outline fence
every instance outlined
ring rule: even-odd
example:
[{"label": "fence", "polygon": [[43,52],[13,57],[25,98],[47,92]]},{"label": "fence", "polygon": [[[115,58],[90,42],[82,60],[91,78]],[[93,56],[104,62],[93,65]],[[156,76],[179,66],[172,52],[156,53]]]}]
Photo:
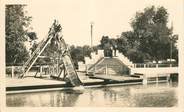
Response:
[{"label": "fence", "polygon": [[[16,77],[20,76],[23,72],[23,66],[6,66],[6,76],[9,77],[13,77],[11,78]],[[41,72],[45,72],[45,73],[50,71],[47,70],[51,69],[47,66],[33,66],[30,70],[30,72],[37,72],[39,70]]]},{"label": "fence", "polygon": [[[86,65],[85,64],[86,68],[87,69],[84,69],[87,73],[92,72],[94,74],[105,74],[109,75],[112,74],[110,75],[117,74],[129,74],[130,71],[129,70],[126,66],[115,65],[105,64],[95,65],[95,66],[91,68],[93,69],[88,70],[89,67],[94,66],[92,64]],[[17,77],[21,74],[23,73],[23,67],[21,66],[6,66],[6,76],[11,77]],[[134,63],[134,68],[157,68],[172,67],[176,67],[179,65],[177,64],[150,64],[136,63],[135,65]],[[43,66],[33,66],[30,71],[36,71],[40,70],[40,72],[44,72],[49,74],[54,74],[51,72],[57,71],[59,70],[55,69],[51,68],[53,67]],[[85,68],[84,66],[83,68]]]},{"label": "fence", "polygon": [[23,67],[21,66],[6,66],[6,76],[8,76],[12,77],[19,76],[22,72],[23,74]]},{"label": "fence", "polygon": [[135,65],[134,63],[134,68],[152,68],[165,67],[176,67],[179,65],[177,64],[156,64],[152,63],[148,64],[140,63],[136,63]]}]

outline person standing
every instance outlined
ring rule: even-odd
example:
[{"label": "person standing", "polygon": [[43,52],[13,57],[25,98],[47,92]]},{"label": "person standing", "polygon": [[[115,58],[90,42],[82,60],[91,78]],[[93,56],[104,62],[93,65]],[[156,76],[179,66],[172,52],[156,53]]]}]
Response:
[{"label": "person standing", "polygon": [[114,49],[113,47],[114,51],[114,57],[116,57],[116,55],[117,45],[114,45]]}]

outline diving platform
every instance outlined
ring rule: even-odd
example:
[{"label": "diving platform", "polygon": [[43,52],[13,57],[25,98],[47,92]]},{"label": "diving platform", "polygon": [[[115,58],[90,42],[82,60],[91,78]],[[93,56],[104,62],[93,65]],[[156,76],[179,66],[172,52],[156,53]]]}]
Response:
[{"label": "diving platform", "polygon": [[[55,20],[50,29],[47,36],[39,43],[37,47],[31,55],[29,59],[26,61],[21,69],[22,69],[22,74],[18,76],[20,77],[18,78],[22,78],[22,79],[26,77],[28,73],[36,62],[42,53],[50,43],[50,45],[54,44],[55,42],[55,46],[59,46],[55,49],[55,53],[58,55],[51,58],[53,58],[51,66],[53,66],[48,69],[53,68],[52,73],[49,74],[52,75],[57,75],[58,78],[58,80],[62,72],[64,73],[64,77],[61,77],[68,83],[73,86],[81,86],[83,85],[81,81],[78,76],[78,75],[75,69],[74,63],[71,57],[69,48],[67,44],[65,42],[63,38],[63,34],[62,36],[61,33],[62,28],[60,24]],[[42,70],[41,68],[41,70],[40,73]],[[41,64],[40,62],[39,64]],[[54,43],[53,42],[54,40]],[[36,75],[35,76],[36,78]]]}]

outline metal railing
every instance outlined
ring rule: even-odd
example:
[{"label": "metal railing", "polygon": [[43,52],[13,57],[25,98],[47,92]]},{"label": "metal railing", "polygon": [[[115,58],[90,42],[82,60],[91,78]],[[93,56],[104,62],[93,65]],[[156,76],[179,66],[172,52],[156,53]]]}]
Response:
[{"label": "metal railing", "polygon": [[140,63],[136,63],[135,65],[134,63],[134,68],[152,68],[165,67],[178,67],[178,64],[152,64],[154,63],[148,64]]}]

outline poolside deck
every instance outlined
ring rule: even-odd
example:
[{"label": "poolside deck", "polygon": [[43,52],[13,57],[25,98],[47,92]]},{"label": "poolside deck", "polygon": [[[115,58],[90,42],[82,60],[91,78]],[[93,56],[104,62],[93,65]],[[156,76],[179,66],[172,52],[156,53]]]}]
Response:
[{"label": "poolside deck", "polygon": [[6,78],[6,87],[15,87],[28,86],[32,85],[32,86],[47,85],[61,84],[65,84],[65,82],[63,81],[52,80],[48,78],[42,78],[42,79],[40,78],[28,77],[23,79],[15,78]]},{"label": "poolside deck", "polygon": [[[71,86],[66,84],[66,82],[65,81],[57,80],[52,79],[48,77],[49,78],[41,78],[27,77],[23,79],[20,79],[16,77],[14,78],[7,77],[9,78],[6,78],[6,90],[8,94],[11,93],[16,93],[27,92],[40,91],[57,90],[69,88],[71,88]],[[85,74],[80,73],[79,76],[84,85],[84,86],[100,84],[104,82],[103,80],[97,79],[91,79],[86,76],[85,75]]]}]

